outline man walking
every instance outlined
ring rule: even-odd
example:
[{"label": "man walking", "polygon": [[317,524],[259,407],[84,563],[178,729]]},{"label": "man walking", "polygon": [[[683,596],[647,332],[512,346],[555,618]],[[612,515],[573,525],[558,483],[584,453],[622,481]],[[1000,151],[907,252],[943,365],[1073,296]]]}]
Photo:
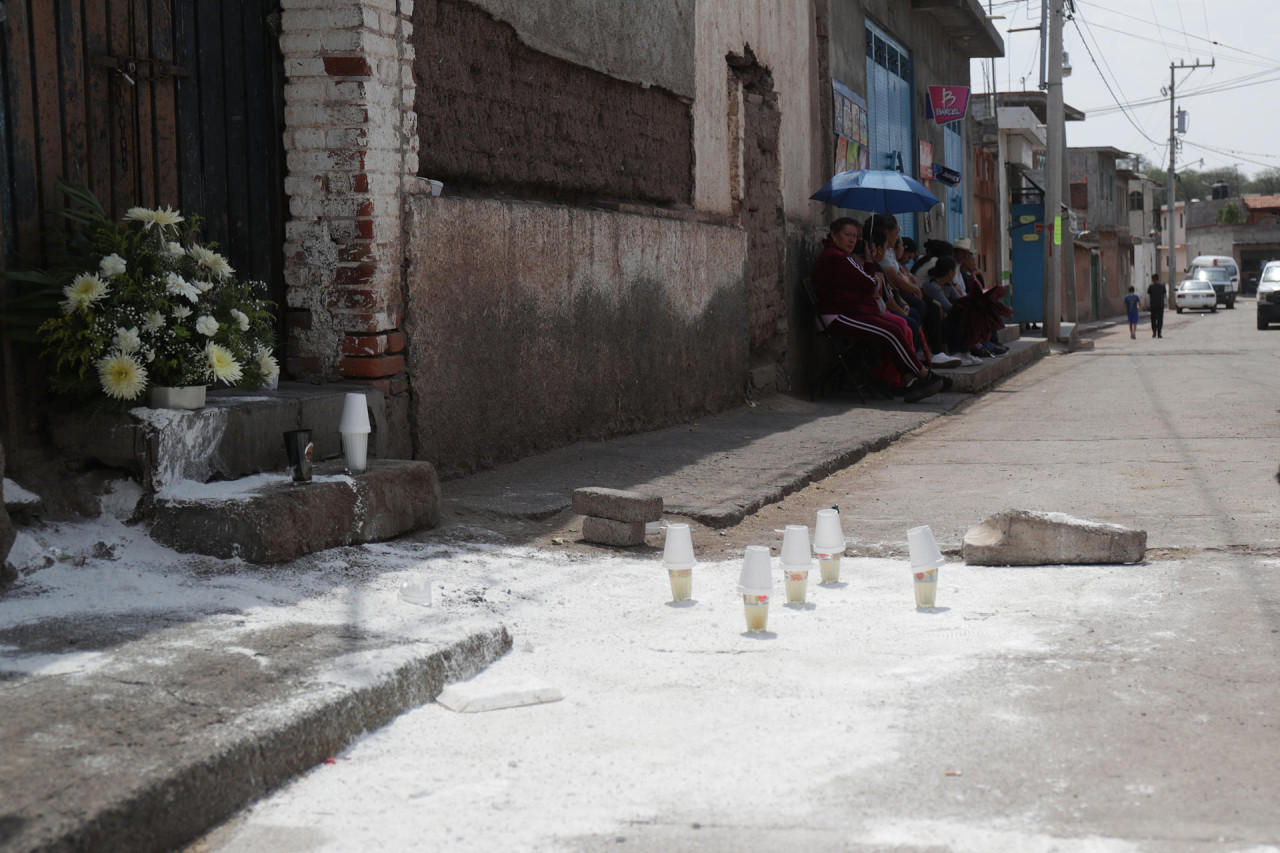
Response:
[{"label": "man walking", "polygon": [[1166,297],[1166,286],[1160,282],[1158,273],[1153,273],[1151,277],[1151,283],[1147,291],[1152,333],[1153,337],[1162,338],[1163,320]]}]

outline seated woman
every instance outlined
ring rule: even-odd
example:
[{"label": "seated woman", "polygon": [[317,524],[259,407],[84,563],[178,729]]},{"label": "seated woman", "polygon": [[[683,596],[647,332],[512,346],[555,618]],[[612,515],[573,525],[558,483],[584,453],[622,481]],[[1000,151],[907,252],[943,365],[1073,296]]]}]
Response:
[{"label": "seated woman", "polygon": [[833,221],[822,251],[814,263],[812,280],[822,320],[833,333],[878,341],[907,383],[905,397],[908,402],[915,402],[938,392],[943,384],[916,357],[909,330],[901,320],[888,320],[877,302],[877,281],[852,255],[859,238],[857,222],[844,218]]}]

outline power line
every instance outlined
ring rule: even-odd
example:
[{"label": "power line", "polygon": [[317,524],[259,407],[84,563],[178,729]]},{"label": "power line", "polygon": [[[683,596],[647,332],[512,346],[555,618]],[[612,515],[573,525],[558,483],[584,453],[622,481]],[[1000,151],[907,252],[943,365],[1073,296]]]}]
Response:
[{"label": "power line", "polygon": [[[1188,92],[1179,94],[1180,99],[1241,89],[1273,82],[1280,79],[1280,66],[1276,66],[1269,69],[1266,73],[1275,76],[1249,77],[1235,78]],[[1114,112],[1118,109],[1122,109],[1164,103],[1166,99],[1161,97],[1131,102],[1121,105],[1100,107],[1084,110],[1088,115],[1099,115]]]},{"label": "power line", "polygon": [[1080,27],[1079,21],[1080,13],[1069,17],[1078,33],[1089,57],[1094,66],[1098,70],[1099,76],[1119,108],[1129,122],[1146,140],[1154,145],[1160,145],[1137,122],[1120,101],[1095,57],[1087,39]]},{"label": "power line", "polygon": [[[1123,12],[1111,7],[1094,3],[1090,0],[1076,0],[1082,5],[1095,6],[1104,12],[1153,26],[1160,30],[1182,35],[1184,39],[1191,38],[1206,42],[1210,45],[1223,48],[1264,60],[1273,61],[1275,57],[1256,53],[1229,45],[1215,39],[1191,35],[1184,30],[1180,30],[1160,24],[1157,20],[1149,20]],[[1161,43],[1168,48],[1168,43],[1162,41]],[[1133,35],[1125,31],[1117,31],[1127,34]]]}]

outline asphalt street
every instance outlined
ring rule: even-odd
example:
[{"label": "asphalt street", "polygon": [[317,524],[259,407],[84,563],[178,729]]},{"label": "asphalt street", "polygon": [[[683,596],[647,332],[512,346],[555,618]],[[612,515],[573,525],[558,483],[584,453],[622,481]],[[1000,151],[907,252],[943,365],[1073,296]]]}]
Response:
[{"label": "asphalt street", "polygon": [[728,604],[732,563],[722,563],[692,610],[645,606],[636,586],[649,570],[589,552],[507,566],[495,556],[458,561],[477,583],[513,585],[507,616],[517,652],[493,666],[560,676],[565,702],[466,718],[429,706],[411,712],[342,757],[339,770],[313,774],[257,805],[195,845],[194,850],[398,848],[391,838],[413,838],[430,849],[984,851],[1230,851],[1280,851],[1280,598],[1273,576],[1280,564],[1277,469],[1280,331],[1256,331],[1251,300],[1232,311],[1168,316],[1162,340],[1118,326],[1096,334],[1094,350],[1046,358],[995,389],[725,530],[699,529],[699,548],[727,555],[747,544],[776,544],[785,523],[809,523],[817,508],[839,504],[853,556],[901,556],[907,527],[927,522],[953,553],[967,528],[1004,507],[1054,511],[1148,529],[1148,559],[1139,565],[1015,568],[943,567],[936,612],[908,610],[891,560],[853,560],[840,588],[814,589],[809,605],[779,612],[765,643],[736,635],[741,626],[706,632],[706,620],[742,618]]}]

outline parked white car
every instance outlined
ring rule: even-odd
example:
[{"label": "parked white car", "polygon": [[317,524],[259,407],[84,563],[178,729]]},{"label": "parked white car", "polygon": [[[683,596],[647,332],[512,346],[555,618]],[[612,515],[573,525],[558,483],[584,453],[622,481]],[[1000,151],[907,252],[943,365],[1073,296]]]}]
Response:
[{"label": "parked white car", "polygon": [[[1214,275],[1212,279],[1218,302],[1225,305],[1229,309],[1234,308],[1237,295],[1239,291],[1239,270],[1233,257],[1221,256],[1203,255],[1192,259],[1187,271],[1188,278],[1203,279],[1202,272],[1208,270],[1213,271]],[[1219,276],[1223,272],[1227,273],[1225,277]]]},{"label": "parked white car", "polygon": [[1217,295],[1212,284],[1208,281],[1194,280],[1184,280],[1179,286],[1175,294],[1174,303],[1178,314],[1182,313],[1184,309],[1207,308],[1211,313],[1216,313]]},{"label": "parked white car", "polygon": [[1262,270],[1257,287],[1257,328],[1262,331],[1268,328],[1269,323],[1280,322],[1280,261],[1269,261]]}]

